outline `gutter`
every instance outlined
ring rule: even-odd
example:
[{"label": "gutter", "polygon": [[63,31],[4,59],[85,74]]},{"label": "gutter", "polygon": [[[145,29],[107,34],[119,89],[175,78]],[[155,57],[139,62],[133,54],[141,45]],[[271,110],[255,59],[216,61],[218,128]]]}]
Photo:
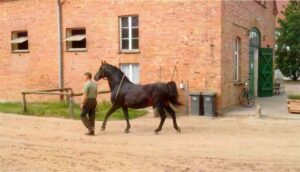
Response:
[{"label": "gutter", "polygon": [[62,7],[61,0],[57,0],[57,17],[58,35],[58,54],[59,72],[59,87],[60,89],[64,88],[64,84],[63,69],[63,50],[62,31]]}]

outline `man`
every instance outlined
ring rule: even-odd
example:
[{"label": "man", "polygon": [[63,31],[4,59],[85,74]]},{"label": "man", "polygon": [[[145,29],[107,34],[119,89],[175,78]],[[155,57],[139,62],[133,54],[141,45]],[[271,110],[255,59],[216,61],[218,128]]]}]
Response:
[{"label": "man", "polygon": [[[80,117],[83,123],[88,130],[88,133],[85,134],[90,136],[94,135],[95,123],[95,116],[97,103],[96,98],[97,100],[97,85],[92,80],[92,74],[89,72],[88,72],[84,74],[85,76],[85,82],[83,90],[83,94],[81,103],[80,108],[81,108],[81,112]],[[88,113],[88,117],[87,119],[87,115]]]}]

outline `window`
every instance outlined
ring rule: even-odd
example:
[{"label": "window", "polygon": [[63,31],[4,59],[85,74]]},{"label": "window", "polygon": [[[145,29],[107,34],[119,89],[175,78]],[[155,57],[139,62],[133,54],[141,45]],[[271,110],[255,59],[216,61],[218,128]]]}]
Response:
[{"label": "window", "polygon": [[67,48],[68,51],[86,51],[86,32],[85,28],[77,28],[75,29],[67,29],[67,36],[66,40]]},{"label": "window", "polygon": [[234,61],[233,59],[234,63],[234,81],[236,82],[240,81],[240,41],[241,43],[240,38],[236,37],[234,43]]},{"label": "window", "polygon": [[12,32],[12,37],[11,42],[12,48],[12,52],[28,52],[28,32],[26,31],[18,31],[16,32]]},{"label": "window", "polygon": [[120,47],[121,51],[138,51],[139,47],[139,20],[138,16],[123,16],[125,17],[120,17]]},{"label": "window", "polygon": [[139,64],[121,64],[120,67],[121,65],[121,70],[123,71],[130,81],[136,84],[138,84],[140,79],[139,66]]}]

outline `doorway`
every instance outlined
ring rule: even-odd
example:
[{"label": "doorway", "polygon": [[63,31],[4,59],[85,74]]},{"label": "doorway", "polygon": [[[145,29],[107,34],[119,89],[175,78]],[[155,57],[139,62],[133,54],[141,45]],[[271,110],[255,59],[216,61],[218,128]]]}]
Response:
[{"label": "doorway", "polygon": [[258,29],[257,28],[253,28],[250,30],[249,37],[249,91],[252,96],[258,96],[258,89],[259,65],[258,60],[259,62],[259,57],[260,39],[260,33]]},{"label": "doorway", "polygon": [[274,95],[273,94],[273,49],[269,48],[261,48],[261,38],[259,30],[257,28],[253,28],[250,30],[249,39],[249,91],[252,96],[266,97]]}]

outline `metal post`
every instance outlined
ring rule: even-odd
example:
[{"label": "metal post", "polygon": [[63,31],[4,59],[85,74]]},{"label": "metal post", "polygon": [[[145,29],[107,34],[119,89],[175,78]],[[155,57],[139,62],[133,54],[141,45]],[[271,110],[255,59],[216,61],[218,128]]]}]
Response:
[{"label": "metal post", "polygon": [[[60,89],[64,88],[63,68],[63,53],[62,36],[62,10],[61,1],[59,0],[57,0],[57,18],[58,36],[58,55],[59,73],[59,87]],[[60,96],[60,99],[63,100],[63,96],[64,95]]]},{"label": "metal post", "polygon": [[186,114],[189,114],[189,93],[188,86],[189,88],[188,81],[186,81],[185,86],[185,91],[186,105]]},{"label": "metal post", "polygon": [[74,119],[73,105],[73,96],[71,95],[66,96],[68,97],[69,101],[69,111],[70,117]]},{"label": "metal post", "polygon": [[262,116],[261,109],[261,105],[258,103],[256,106],[256,114],[257,118],[261,118]]},{"label": "metal post", "polygon": [[23,112],[27,112],[27,108],[26,95],[25,93],[22,93],[23,101]]}]

